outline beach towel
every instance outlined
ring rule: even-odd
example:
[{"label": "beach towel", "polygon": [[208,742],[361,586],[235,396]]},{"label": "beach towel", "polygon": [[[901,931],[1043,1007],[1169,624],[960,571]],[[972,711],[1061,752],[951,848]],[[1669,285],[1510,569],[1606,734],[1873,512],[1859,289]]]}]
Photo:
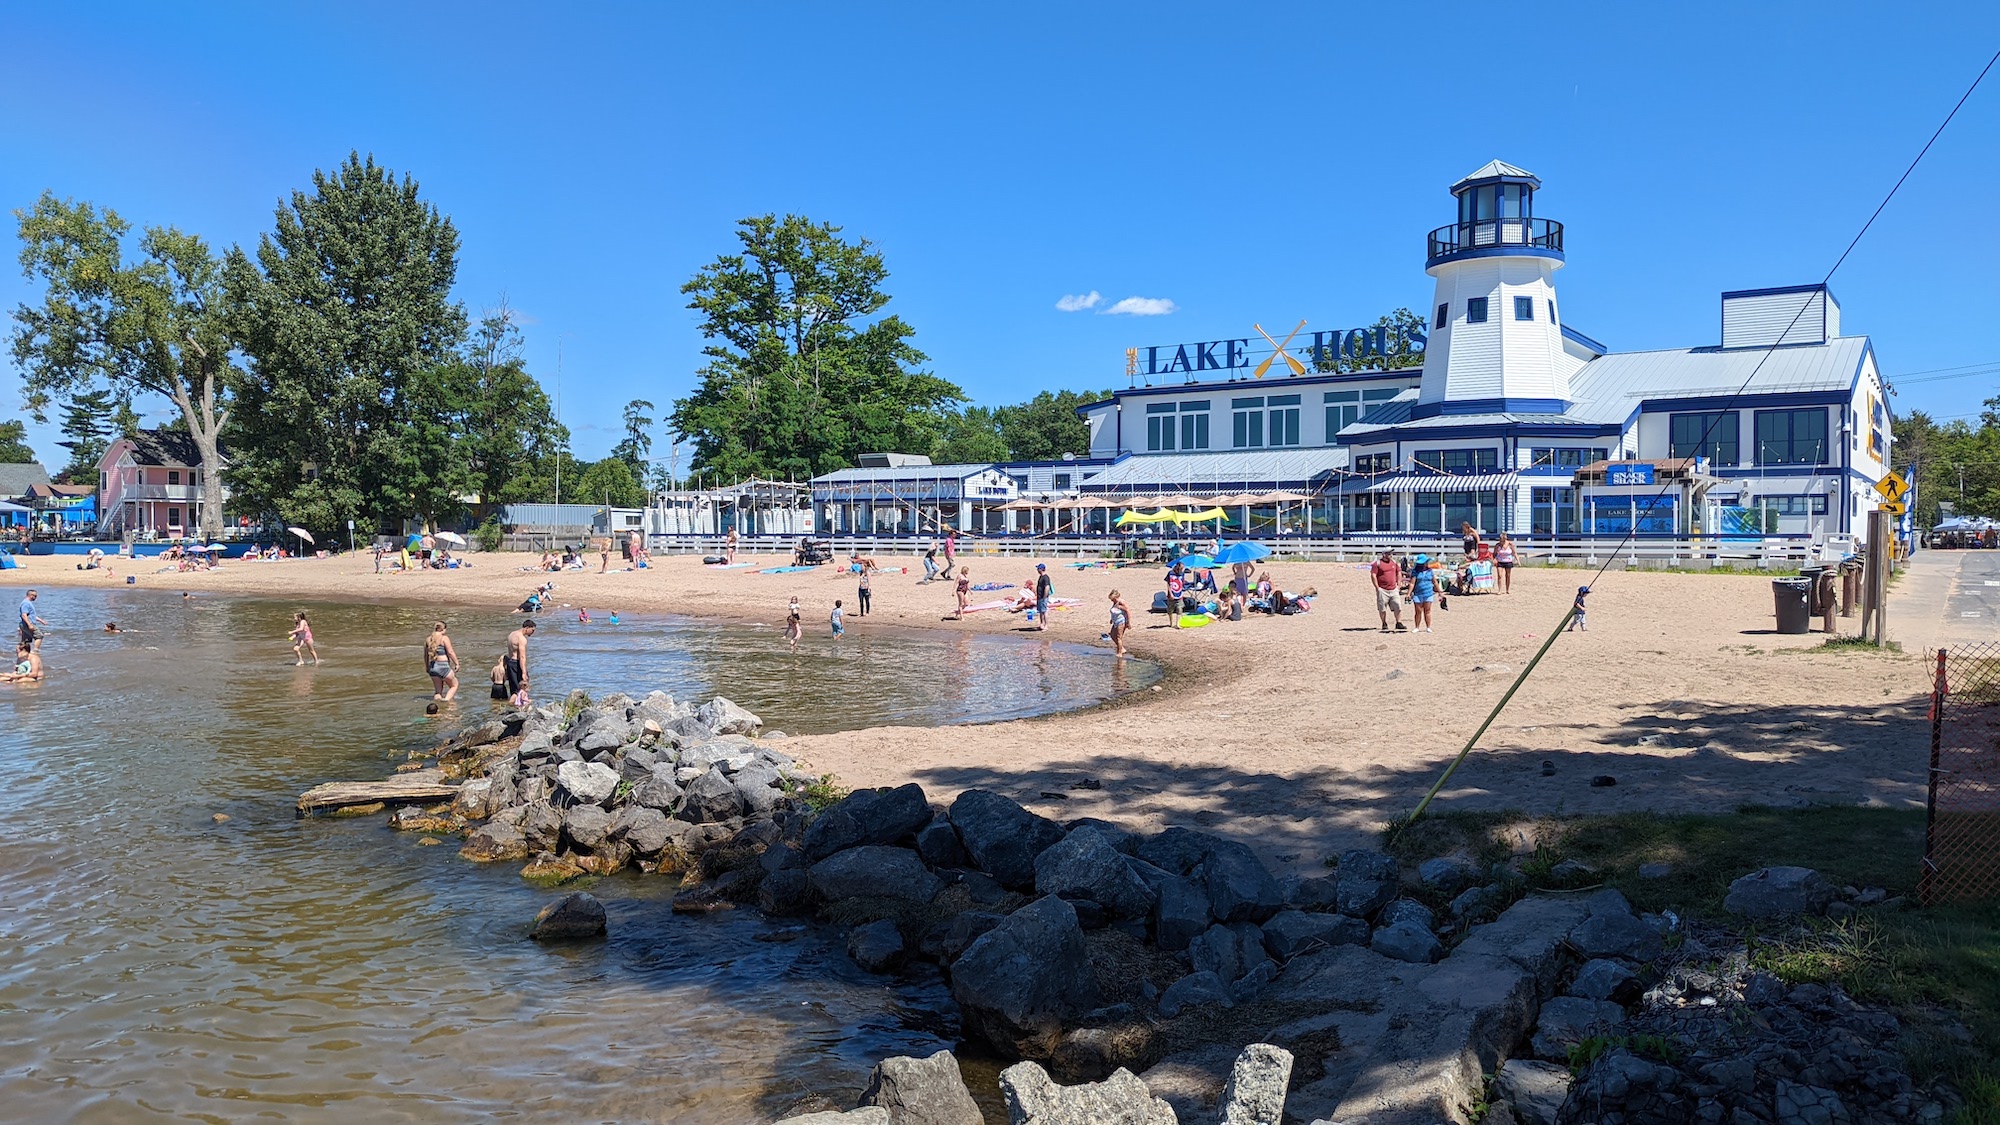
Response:
[{"label": "beach towel", "polygon": [[992,591],[1015,588],[1013,583],[1002,583],[987,582],[973,585],[967,588],[972,591]]},{"label": "beach towel", "polygon": [[779,574],[805,572],[815,570],[817,567],[805,566],[781,566],[779,567],[761,569],[757,573],[764,574]]},{"label": "beach towel", "polygon": [[1012,599],[1000,599],[992,601],[968,605],[964,612],[977,612],[1013,606],[1016,602]]}]

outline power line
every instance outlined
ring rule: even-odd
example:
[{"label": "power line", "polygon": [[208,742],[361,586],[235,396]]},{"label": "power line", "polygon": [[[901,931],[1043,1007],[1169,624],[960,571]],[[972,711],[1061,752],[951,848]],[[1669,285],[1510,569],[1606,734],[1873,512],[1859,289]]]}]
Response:
[{"label": "power line", "polygon": [[[1539,664],[1576,612],[1574,606],[1565,611],[1538,652],[1523,668],[1517,678],[1403,824],[1416,822],[1469,754],[1475,745]],[[1824,276],[1820,284],[1822,291],[1835,275],[1996,63],[2000,63],[2000,51],[1996,51],[1958,100]],[[1813,303],[1810,293],[1792,320],[1767,349],[1740,385],[1712,415],[1696,448],[1707,448],[1712,433],[1780,346]],[[1599,583],[1619,553],[1638,531],[1638,518],[1631,519],[1627,531],[1591,579],[1590,586]],[[1649,512],[1666,496],[1671,486],[1662,481],[1660,490],[1646,507]]]}]

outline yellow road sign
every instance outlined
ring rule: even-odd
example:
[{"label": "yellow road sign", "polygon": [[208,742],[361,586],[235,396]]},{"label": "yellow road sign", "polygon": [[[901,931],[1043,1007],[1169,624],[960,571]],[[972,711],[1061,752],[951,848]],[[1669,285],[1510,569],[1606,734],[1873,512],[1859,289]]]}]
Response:
[{"label": "yellow road sign", "polygon": [[1891,501],[1899,500],[1910,491],[1908,481],[1893,470],[1888,470],[1875,486],[1876,491]]},{"label": "yellow road sign", "polygon": [[1883,501],[1879,506],[1881,510],[1895,516],[1902,516],[1907,510],[1906,505],[1898,501]]}]

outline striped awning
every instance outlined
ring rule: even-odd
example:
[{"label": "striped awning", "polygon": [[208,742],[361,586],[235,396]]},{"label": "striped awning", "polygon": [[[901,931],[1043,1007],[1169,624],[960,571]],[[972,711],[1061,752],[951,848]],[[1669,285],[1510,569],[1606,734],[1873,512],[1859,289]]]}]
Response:
[{"label": "striped awning", "polygon": [[1482,491],[1510,489],[1518,484],[1516,473],[1489,474],[1446,475],[1442,474],[1401,474],[1380,478],[1367,486],[1366,491],[1396,493]]}]

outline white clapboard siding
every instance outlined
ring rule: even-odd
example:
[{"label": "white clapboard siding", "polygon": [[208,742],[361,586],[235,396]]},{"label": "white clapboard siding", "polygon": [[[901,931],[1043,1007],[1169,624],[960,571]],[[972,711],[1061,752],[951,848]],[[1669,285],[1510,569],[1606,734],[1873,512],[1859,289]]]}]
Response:
[{"label": "white clapboard siding", "polygon": [[1822,286],[1775,292],[1759,291],[1723,294],[1723,347],[1728,348],[1792,344],[1821,343],[1839,335],[1838,305]]}]

